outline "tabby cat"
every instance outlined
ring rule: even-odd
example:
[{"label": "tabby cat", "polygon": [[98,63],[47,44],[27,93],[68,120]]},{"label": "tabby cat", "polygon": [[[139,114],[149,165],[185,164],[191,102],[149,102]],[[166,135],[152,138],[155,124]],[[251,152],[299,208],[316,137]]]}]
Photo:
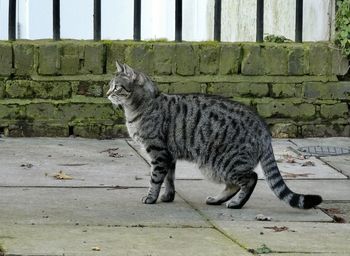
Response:
[{"label": "tabby cat", "polygon": [[174,201],[175,189],[174,185],[176,160],[181,159],[195,162],[205,176],[215,182],[225,184],[224,190],[219,194],[206,199],[207,204],[215,205],[225,203],[228,208],[241,208],[248,200],[256,185],[258,177],[254,169],[260,161],[268,185],[277,197],[294,207],[304,209],[309,209],[321,203],[323,199],[318,195],[309,195],[297,194],[289,189],[282,178],[275,160],[271,143],[271,136],[265,123],[259,116],[247,107],[239,103],[214,96],[195,94],[185,94],[171,95],[160,93],[158,89],[148,76],[131,68],[125,64],[116,62],[117,71],[116,75],[110,82],[110,87],[107,93],[108,98],[113,104],[122,106],[125,114],[127,130],[132,139],[144,146],[151,159],[152,171],[149,191],[147,195],[141,199],[144,204],[152,204],[157,201],[163,181],[165,185],[165,191],[161,198],[164,203]]}]

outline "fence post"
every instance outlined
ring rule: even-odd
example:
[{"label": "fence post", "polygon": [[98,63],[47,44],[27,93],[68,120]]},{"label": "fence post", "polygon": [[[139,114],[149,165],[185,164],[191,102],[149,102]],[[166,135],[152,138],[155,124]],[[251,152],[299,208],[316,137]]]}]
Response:
[{"label": "fence post", "polygon": [[220,0],[215,0],[214,15],[214,40],[217,41],[221,41],[221,11],[222,1]]},{"label": "fence post", "polygon": [[53,0],[53,39],[56,40],[60,40],[60,0]]},{"label": "fence post", "polygon": [[140,41],[141,39],[141,0],[134,0],[134,32],[133,39],[136,41]]},{"label": "fence post", "polygon": [[16,40],[16,0],[9,0],[9,8],[8,25],[8,40]]},{"label": "fence post", "polygon": [[256,42],[263,42],[264,24],[264,0],[257,0],[257,12],[256,29]]},{"label": "fence post", "polygon": [[175,0],[175,41],[180,42],[182,41],[182,0]]},{"label": "fence post", "polygon": [[302,38],[303,20],[303,0],[296,0],[296,12],[295,29],[295,42],[301,43],[302,42]]},{"label": "fence post", "polygon": [[101,0],[94,0],[94,13],[93,17],[94,23],[94,40],[97,41],[101,40]]}]

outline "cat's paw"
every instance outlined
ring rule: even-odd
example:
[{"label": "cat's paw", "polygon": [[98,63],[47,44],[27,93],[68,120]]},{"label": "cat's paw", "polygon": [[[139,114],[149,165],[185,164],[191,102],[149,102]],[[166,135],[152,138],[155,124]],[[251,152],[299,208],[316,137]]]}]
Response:
[{"label": "cat's paw", "polygon": [[157,200],[157,198],[154,198],[148,195],[143,197],[142,197],[141,201],[143,202],[141,203],[148,204],[154,204]]},{"label": "cat's paw", "polygon": [[226,207],[232,209],[240,209],[242,208],[244,204],[236,202],[237,201],[230,201],[226,203]]},{"label": "cat's paw", "polygon": [[220,205],[222,202],[216,198],[214,197],[208,196],[206,200],[206,204],[209,205]]},{"label": "cat's paw", "polygon": [[175,195],[174,191],[173,193],[166,193],[162,194],[161,199],[162,202],[170,202],[174,201]]}]

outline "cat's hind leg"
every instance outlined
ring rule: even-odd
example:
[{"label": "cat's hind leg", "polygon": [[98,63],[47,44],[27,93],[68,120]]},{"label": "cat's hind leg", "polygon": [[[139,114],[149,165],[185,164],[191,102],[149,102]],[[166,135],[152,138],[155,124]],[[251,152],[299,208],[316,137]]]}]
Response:
[{"label": "cat's hind leg", "polygon": [[211,205],[219,205],[225,202],[230,199],[234,196],[236,195],[240,188],[239,186],[232,184],[226,184],[225,189],[219,194],[215,196],[211,196],[207,197],[206,202],[206,204]]},{"label": "cat's hind leg", "polygon": [[165,187],[165,191],[161,196],[161,201],[166,202],[171,202],[174,200],[175,196],[175,183],[174,185],[175,177],[175,162],[173,162],[169,167],[167,175],[166,175],[164,183]]},{"label": "cat's hind leg", "polygon": [[243,175],[239,176],[235,182],[239,185],[241,189],[240,189],[238,193],[227,202],[226,205],[229,208],[235,209],[239,209],[243,207],[244,205],[249,199],[256,185],[258,179],[258,175],[255,172],[251,171]]}]

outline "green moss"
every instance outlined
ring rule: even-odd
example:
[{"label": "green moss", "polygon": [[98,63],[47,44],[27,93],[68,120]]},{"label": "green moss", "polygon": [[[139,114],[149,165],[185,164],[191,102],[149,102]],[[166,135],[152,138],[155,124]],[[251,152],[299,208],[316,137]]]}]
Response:
[{"label": "green moss", "polygon": [[0,244],[0,256],[5,255],[6,251],[4,247]]},{"label": "green moss", "polygon": [[338,0],[336,1],[338,8],[338,10],[336,14],[336,37],[335,41],[337,45],[341,48],[342,52],[349,57],[350,57],[350,25],[349,27],[350,19],[350,0]]}]

